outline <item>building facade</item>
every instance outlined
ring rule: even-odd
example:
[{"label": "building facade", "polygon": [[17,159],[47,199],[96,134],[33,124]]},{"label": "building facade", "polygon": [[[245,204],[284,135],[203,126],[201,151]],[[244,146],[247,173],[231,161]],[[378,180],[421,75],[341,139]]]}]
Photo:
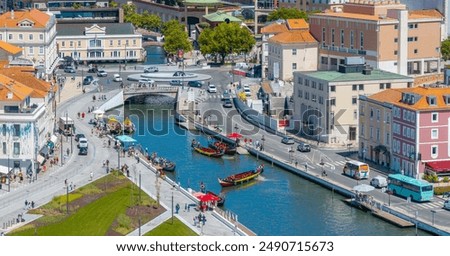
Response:
[{"label": "building facade", "polygon": [[133,25],[130,23],[103,23],[90,25],[86,24],[58,24],[57,28],[59,32],[57,38],[60,57],[71,56],[75,61],[84,62],[123,62],[125,63],[130,62],[143,61],[146,56],[145,51],[142,46],[142,35],[135,32]]},{"label": "building facade", "polygon": [[325,12],[310,15],[310,30],[313,35],[320,43],[320,68],[324,70],[332,70],[337,68],[339,64],[344,62],[345,57],[354,56],[364,56],[367,64],[375,68],[403,75],[422,76],[434,76],[440,72],[440,45],[443,32],[442,27],[444,22],[443,15],[436,10],[407,10],[405,5],[392,1],[363,1],[353,0],[340,6],[335,6]]},{"label": "building facade", "polygon": [[293,117],[295,129],[301,131],[302,135],[328,144],[337,144],[341,145],[358,143],[358,98],[362,95],[368,96],[388,88],[405,88],[412,85],[413,79],[408,77],[380,70],[346,71],[341,69],[341,72],[335,71],[294,72],[294,91],[293,96],[294,104]]},{"label": "building facade", "polygon": [[0,16],[0,39],[10,44],[12,44],[22,48],[22,57],[30,61],[37,70],[37,75],[42,78],[49,79],[58,63],[59,60],[57,52],[56,39],[56,18],[50,13],[45,13],[35,9],[22,11],[12,11],[5,13]]}]

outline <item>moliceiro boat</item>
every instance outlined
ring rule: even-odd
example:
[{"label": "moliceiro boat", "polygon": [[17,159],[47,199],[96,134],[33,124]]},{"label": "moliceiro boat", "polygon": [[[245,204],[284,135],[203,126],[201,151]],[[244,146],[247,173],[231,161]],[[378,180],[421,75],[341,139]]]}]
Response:
[{"label": "moliceiro boat", "polygon": [[227,144],[223,142],[210,139],[208,140],[209,146],[209,147],[217,150],[224,151],[224,153],[228,155],[232,155],[236,154],[237,151],[236,146]]},{"label": "moliceiro boat", "polygon": [[227,187],[239,185],[250,181],[254,179],[260,175],[263,172],[264,166],[263,164],[259,166],[254,170],[252,170],[232,175],[222,179],[221,178],[217,179],[222,187]]},{"label": "moliceiro boat", "polygon": [[199,142],[197,142],[194,140],[193,140],[191,145],[195,151],[201,154],[211,157],[220,157],[224,155],[224,151],[221,151],[214,149],[206,147],[202,147]]},{"label": "moliceiro boat", "polygon": [[217,206],[223,206],[225,202],[225,195],[222,194],[222,193],[219,195],[218,195],[211,191],[206,191],[206,194],[210,194],[219,198],[219,200],[217,202]]}]

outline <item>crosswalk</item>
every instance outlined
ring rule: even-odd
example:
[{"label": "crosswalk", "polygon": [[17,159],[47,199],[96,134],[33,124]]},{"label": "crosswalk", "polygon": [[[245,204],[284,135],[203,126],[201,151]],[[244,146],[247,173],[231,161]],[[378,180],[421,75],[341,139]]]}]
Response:
[{"label": "crosswalk", "polygon": [[221,94],[208,94],[203,97],[196,97],[195,102],[199,103],[204,102],[210,99],[222,99],[223,97],[223,95]]},{"label": "crosswalk", "polygon": [[441,209],[443,206],[443,202],[439,201],[440,200],[437,200],[428,202],[420,203],[411,203],[405,202],[393,205],[394,206],[408,212],[408,211],[425,210],[432,210]]},{"label": "crosswalk", "polygon": [[[326,162],[325,161],[323,167],[326,169],[331,169],[333,170],[338,169],[342,169],[345,164],[345,161],[333,161],[332,163]],[[322,168],[322,165],[319,163],[313,163],[316,165],[312,165],[308,164],[308,168],[314,169],[318,169]]]}]

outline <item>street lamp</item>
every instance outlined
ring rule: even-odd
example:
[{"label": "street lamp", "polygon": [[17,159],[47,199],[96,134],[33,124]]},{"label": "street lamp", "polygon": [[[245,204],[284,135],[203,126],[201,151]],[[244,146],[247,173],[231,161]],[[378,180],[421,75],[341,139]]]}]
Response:
[{"label": "street lamp", "polygon": [[432,223],[433,227],[435,223],[435,215],[436,211],[435,210],[431,210],[432,216]]},{"label": "street lamp", "polygon": [[124,70],[126,70],[127,63],[127,59],[128,53],[127,51],[128,43],[125,43],[125,61]]},{"label": "street lamp", "polygon": [[263,133],[261,140],[262,141],[262,145],[260,149],[262,152],[264,149],[264,147],[265,137]]}]

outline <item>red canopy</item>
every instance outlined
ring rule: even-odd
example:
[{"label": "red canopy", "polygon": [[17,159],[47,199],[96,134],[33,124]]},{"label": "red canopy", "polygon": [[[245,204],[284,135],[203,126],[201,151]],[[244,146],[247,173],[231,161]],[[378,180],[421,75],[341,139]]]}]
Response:
[{"label": "red canopy", "polygon": [[230,138],[234,138],[234,139],[238,138],[242,138],[243,136],[241,134],[234,132],[235,133],[228,134],[227,137]]},{"label": "red canopy", "polygon": [[214,195],[210,194],[196,194],[198,195],[194,195],[202,202],[217,201],[221,200],[220,199],[220,198]]},{"label": "red canopy", "polygon": [[426,167],[432,171],[436,172],[437,173],[443,173],[450,172],[450,161],[446,160],[448,161],[440,161],[428,162],[426,163]]}]

